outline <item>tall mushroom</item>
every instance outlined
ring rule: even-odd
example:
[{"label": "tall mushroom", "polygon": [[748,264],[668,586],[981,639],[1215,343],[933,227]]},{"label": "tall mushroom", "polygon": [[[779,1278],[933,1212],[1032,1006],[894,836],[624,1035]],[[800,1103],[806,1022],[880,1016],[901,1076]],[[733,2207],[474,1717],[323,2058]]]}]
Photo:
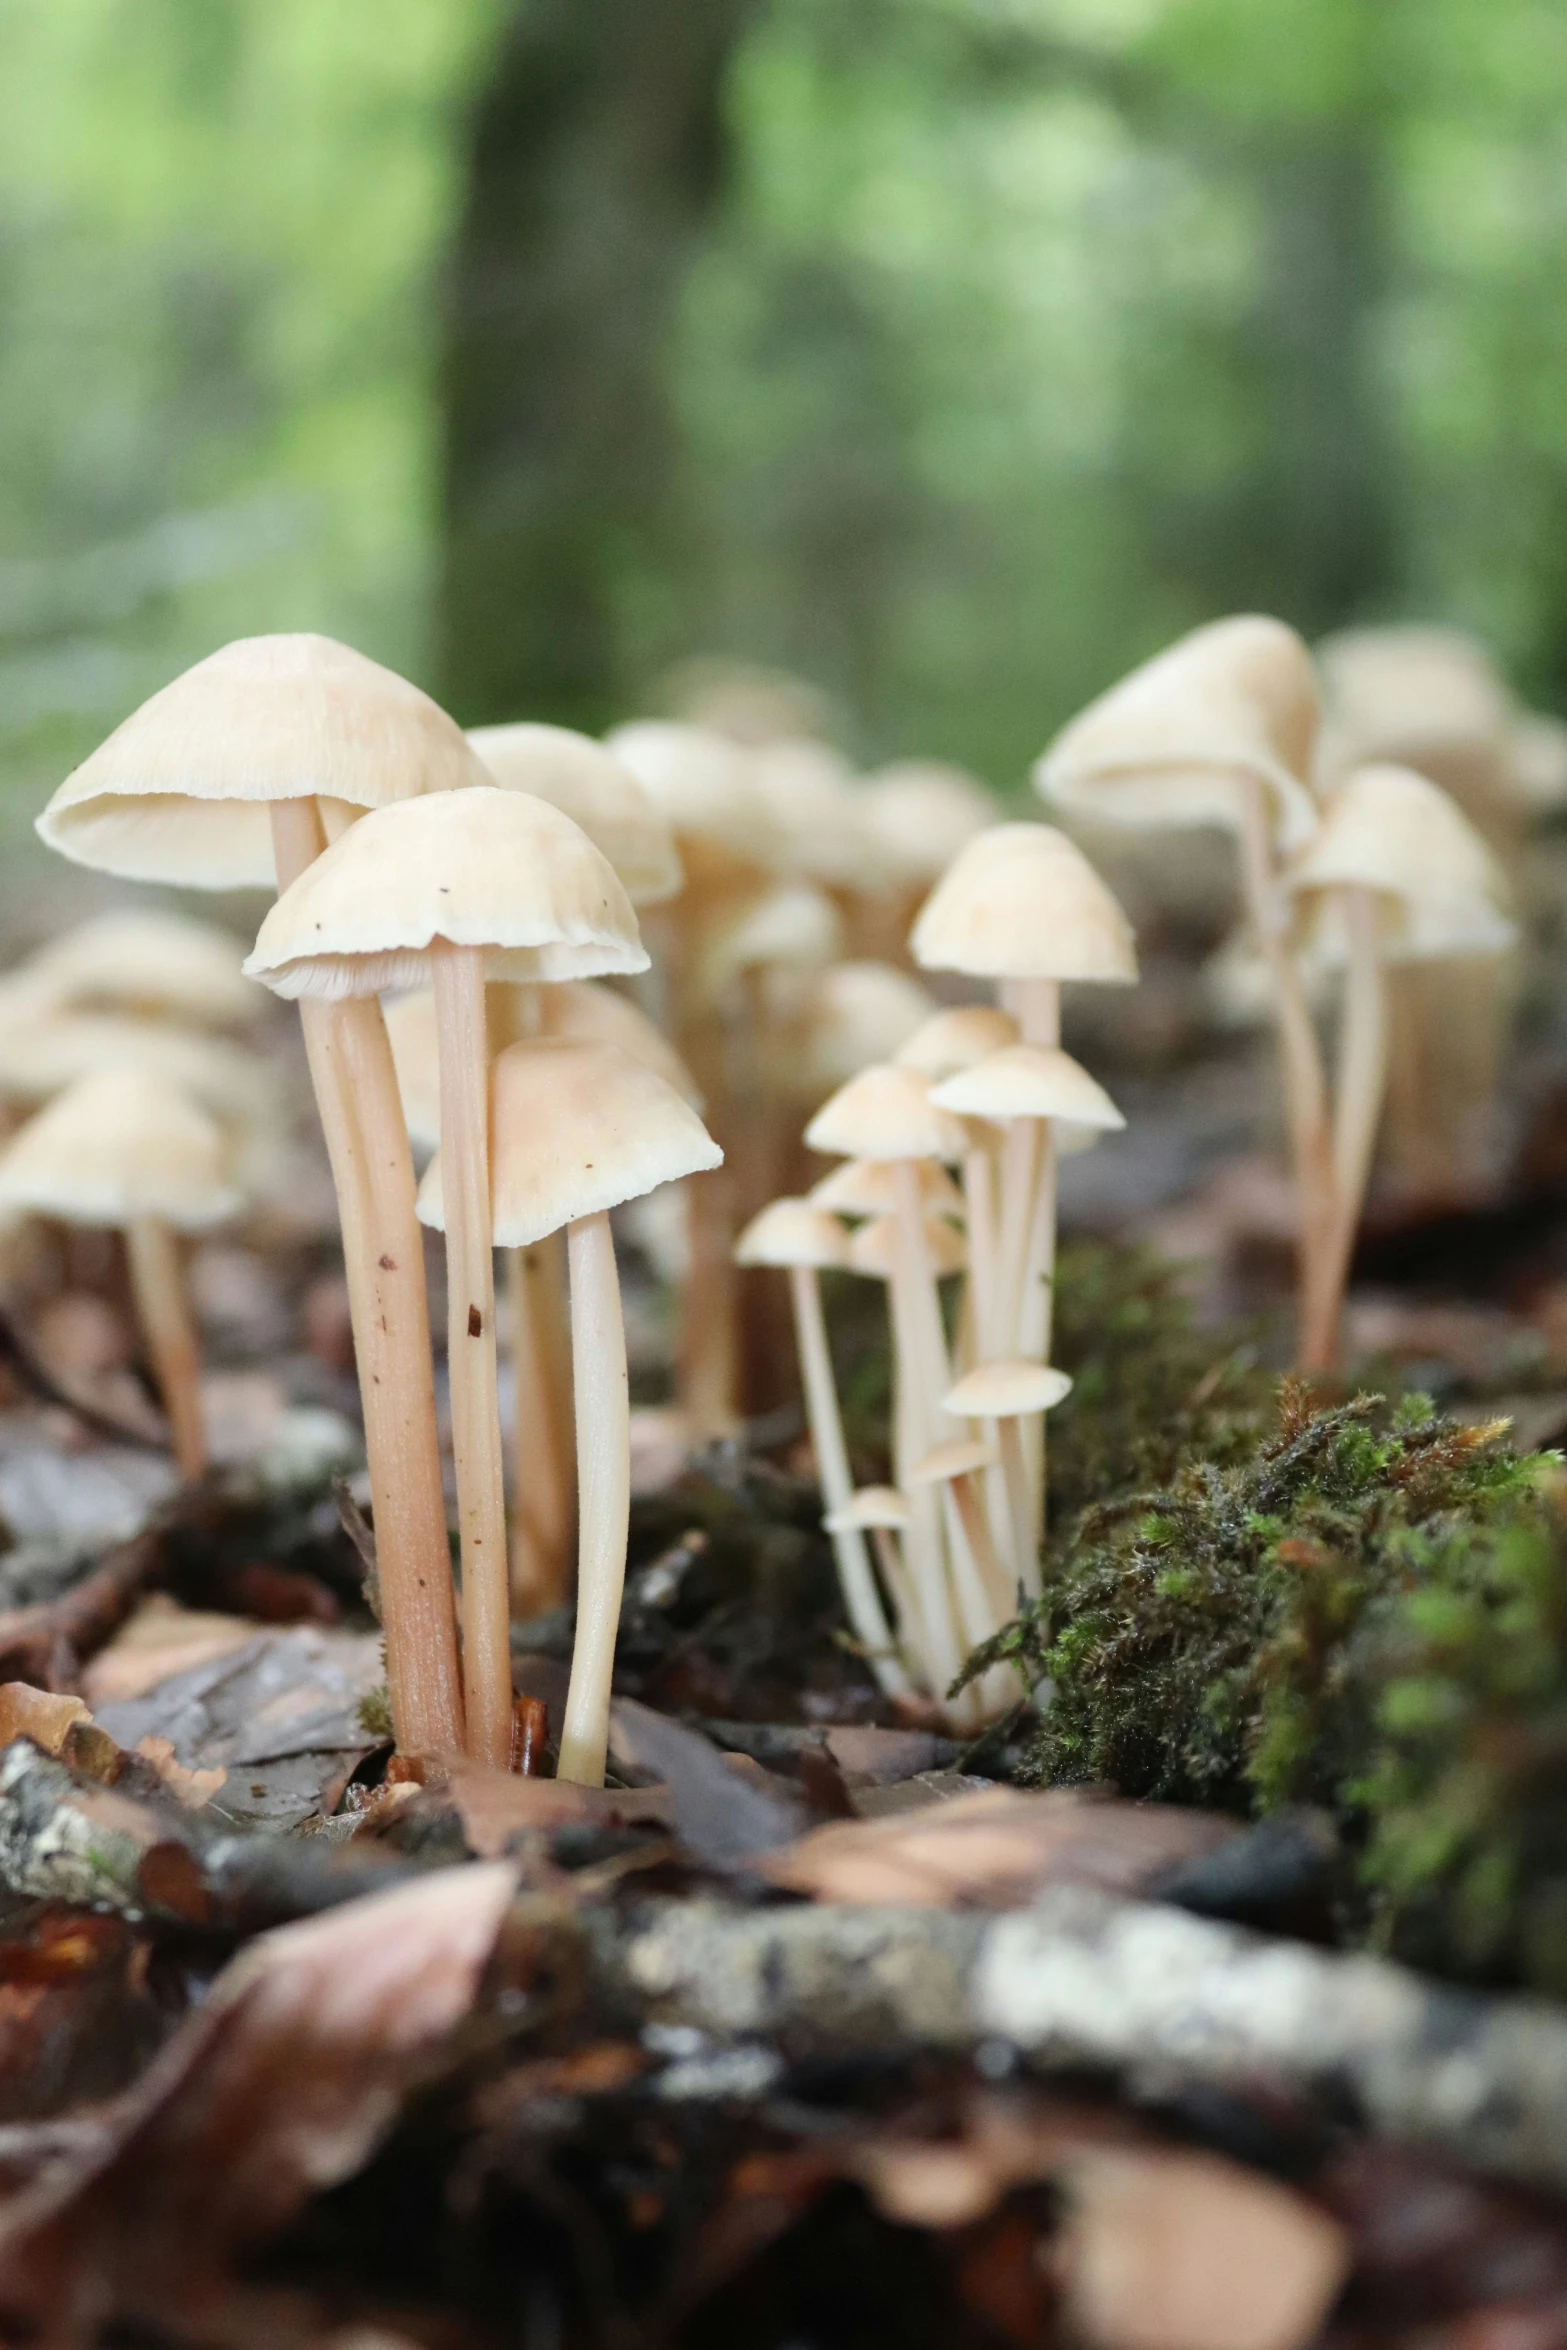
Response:
[{"label": "tall mushroom", "polygon": [[1242,614],[1196,629],[1109,689],[1064,728],[1033,769],[1036,790],[1065,810],[1136,826],[1215,826],[1238,836],[1242,894],[1256,941],[1267,962],[1301,1227],[1299,1282],[1302,1325],[1312,1317],[1331,1239],[1333,1182],[1327,1089],[1317,1037],[1299,970],[1290,951],[1288,910],[1281,883],[1282,861],[1309,838],[1317,821],[1310,786],[1321,718],[1317,680],[1306,645],[1286,624],[1264,616]]},{"label": "tall mushroom", "polygon": [[[603,1784],[615,1642],[624,1582],[629,1506],[629,1413],[624,1329],[609,1210],[718,1161],[719,1151],[693,1110],[659,1076],[611,1044],[539,1038],[510,1046],[497,1058],[491,1073],[494,1235],[499,1246],[517,1248],[564,1226],[567,1231],[579,1493],[578,1620],[558,1765],[560,1777],[591,1785]],[[445,1218],[444,1144],[421,1188],[420,1215],[438,1227]]]},{"label": "tall mushroom", "polygon": [[944,1397],[944,1408],[952,1417],[981,1420],[997,1426],[1014,1536],[1013,1569],[1027,1596],[1038,1597],[1041,1589],[1037,1526],[1032,1512],[1023,1424],[1055,1407],[1071,1390],[1071,1378],[1052,1367],[1014,1358],[983,1363],[970,1372]]},{"label": "tall mushroom", "polygon": [[240,1204],[221,1130],[176,1087],[149,1071],[132,1068],[85,1077],[60,1094],[13,1137],[0,1154],[0,1212],[30,1214],[122,1232],[139,1323],[171,1427],[176,1462],[184,1479],[197,1479],[206,1467],[206,1439],[200,1389],[200,1351],[185,1286],[176,1235],[209,1228],[233,1216]]},{"label": "tall mushroom", "polygon": [[739,1237],[735,1256],[741,1265],[781,1268],[787,1272],[808,1425],[841,1587],[850,1623],[883,1690],[894,1695],[909,1686],[897,1659],[861,1530],[838,1516],[849,1507],[854,1490],[845,1444],[818,1277],[821,1269],[845,1266],[850,1251],[847,1235],[837,1218],[805,1200],[779,1199],[763,1209]]},{"label": "tall mushroom", "polygon": [[302,873],[265,919],[246,969],[282,995],[327,1000],[369,995],[427,976],[433,981],[440,1076],[448,1295],[448,1356],[463,1579],[464,1679],[469,1752],[501,1769],[509,1759],[512,1715],[506,1526],[496,1378],[485,976],[529,981],[646,968],[634,914],[611,866],[574,823],[549,804],[487,783],[396,804],[365,816]]},{"label": "tall mushroom", "polygon": [[[286,886],[359,811],[481,779],[482,772],[454,722],[415,687],[345,646],[315,635],[282,635],[239,640],[200,662],[142,705],[61,786],[37,823],[44,841],[77,862],[127,878],[207,889]],[[372,1493],[392,1712],[400,1746],[423,1753],[461,1746],[463,1717],[434,1397],[422,1245],[414,1212],[414,1176],[378,1003],[369,998],[300,1005],[304,1037],[339,1206]]]},{"label": "tall mushroom", "polygon": [[1354,769],[1327,799],[1321,828],[1302,852],[1289,877],[1291,890],[1313,918],[1313,952],[1344,967],[1334,1145],[1335,1214],[1326,1266],[1301,1348],[1306,1369],[1328,1369],[1336,1357],[1342,1297],[1372,1161],[1388,1072],[1388,1026],[1385,966],[1458,958],[1484,960],[1506,952],[1517,935],[1507,912],[1506,876],[1485,842],[1448,795],[1414,770],[1382,762]]}]

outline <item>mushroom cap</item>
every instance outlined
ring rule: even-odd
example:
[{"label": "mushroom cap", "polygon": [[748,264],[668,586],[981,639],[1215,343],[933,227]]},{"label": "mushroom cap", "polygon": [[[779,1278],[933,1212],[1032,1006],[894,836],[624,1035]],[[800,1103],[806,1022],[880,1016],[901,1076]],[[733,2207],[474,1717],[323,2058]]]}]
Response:
[{"label": "mushroom cap", "polygon": [[[899,1242],[896,1216],[886,1215],[860,1226],[850,1238],[848,1268],[857,1273],[886,1280],[891,1278],[897,1266]],[[948,1220],[927,1214],[924,1219],[925,1239],[935,1274],[940,1278],[963,1271],[967,1262],[964,1242]]]},{"label": "mushroom cap", "polygon": [[[723,1154],[693,1110],[659,1075],[613,1044],[592,1040],[544,1037],[508,1046],[491,1065],[490,1088],[493,1229],[496,1246],[525,1247],[570,1223],[642,1196],[661,1185],[722,1164]],[[427,1169],[417,1200],[420,1221],[444,1230],[439,1153]]]},{"label": "mushroom cap", "polygon": [[245,970],[283,996],[333,999],[416,985],[427,976],[427,952],[436,939],[486,949],[485,976],[503,980],[553,980],[641,970],[649,965],[631,905],[610,863],[571,819],[544,801],[487,783],[385,806],[360,819],[299,875],[266,915]]},{"label": "mushroom cap", "polygon": [[1005,1011],[993,1006],[971,1005],[937,1011],[890,1056],[898,1065],[914,1068],[936,1082],[966,1069],[1021,1040],[1017,1022]]},{"label": "mushroom cap", "polygon": [[1133,825],[1240,825],[1244,781],[1259,781],[1270,795],[1281,840],[1289,848],[1308,837],[1316,821],[1308,784],[1320,718],[1317,682],[1307,647],[1294,630],[1266,615],[1237,615],[1200,628],[1173,644],[1101,695],[1063,729],[1033,769],[1035,789],[1062,808]]},{"label": "mushroom cap", "polygon": [[861,819],[877,843],[890,880],[908,886],[934,883],[970,838],[1000,820],[1000,807],[992,791],[963,769],[940,762],[911,760],[891,764],[864,780],[858,795]]},{"label": "mushroom cap", "polygon": [[23,970],[56,1005],[74,1007],[104,1006],[188,1019],[199,1025],[225,1027],[255,1020],[266,1007],[265,993],[242,975],[243,947],[229,932],[179,913],[128,907],[112,909],[71,927],[31,956]]},{"label": "mushroom cap", "polygon": [[527,722],[468,730],[467,741],[501,788],[525,793],[556,806],[576,823],[613,866],[633,904],[656,903],[677,895],[682,885],[682,870],[669,818],[631,769],[593,738],[555,725]]},{"label": "mushroom cap", "polygon": [[914,958],[922,967],[956,970],[979,976],[1131,983],[1137,978],[1135,942],[1123,911],[1083,854],[1064,833],[1043,824],[1022,822],[999,825],[972,838],[922,907],[909,939]]},{"label": "mushroom cap", "polygon": [[913,976],[881,961],[861,960],[833,965],[815,980],[803,1017],[805,1035],[794,1078],[799,1098],[812,1099],[838,1086],[869,1065],[893,1058],[898,1048],[936,1009],[934,999]]},{"label": "mushroom cap", "polygon": [[1094,1078],[1064,1050],[1014,1044],[938,1083],[931,1096],[938,1106],[960,1115],[1003,1120],[1017,1118],[1067,1118],[1077,1125],[1111,1131],[1123,1128],[1126,1120]]},{"label": "mushroom cap", "polygon": [[848,1234],[837,1218],[820,1210],[807,1199],[779,1198],[760,1211],[740,1235],[734,1249],[735,1262],[742,1265],[825,1268],[845,1266],[849,1252]]},{"label": "mushroom cap", "polygon": [[190,1033],[167,1024],[120,1015],[64,1012],[0,1019],[0,1099],[43,1102],[86,1077],[117,1068],[145,1071],[182,1091],[214,1115],[253,1127],[266,1124],[277,1108],[277,1090],[267,1065],[232,1041]]},{"label": "mushroom cap", "polygon": [[883,1063],[862,1070],[829,1098],[806,1128],[804,1140],[810,1149],[844,1157],[888,1160],[926,1158],[955,1161],[964,1156],[969,1140],[957,1119],[931,1102],[929,1081],[915,1071]]},{"label": "mushroom cap", "polygon": [[992,1466],[1000,1457],[996,1446],[979,1439],[956,1438],[931,1448],[909,1473],[910,1485],[923,1485],[950,1482]]},{"label": "mushroom cap", "polygon": [[1345,630],[1326,637],[1315,650],[1339,765],[1385,761],[1409,765],[1429,774],[1453,761],[1502,752],[1513,716],[1511,695],[1489,652],[1479,640],[1459,630],[1421,625],[1397,625]]},{"label": "mushroom cap", "polygon": [[894,1488],[886,1486],[858,1488],[843,1507],[824,1516],[821,1523],[827,1532],[835,1533],[873,1528],[903,1529],[912,1521],[912,1510],[906,1498]]},{"label": "mushroom cap", "polygon": [[718,999],[741,972],[764,965],[806,967],[831,963],[841,950],[844,934],[842,917],[830,899],[807,882],[784,883],[741,906],[702,942],[699,970],[700,984],[709,1001]]},{"label": "mushroom cap", "polygon": [[737,857],[768,868],[777,862],[780,845],[777,828],[751,771],[748,752],[708,727],[674,720],[638,720],[614,729],[605,739],[606,748],[635,776],[662,810],[676,835],[712,842]]},{"label": "mushroom cap", "polygon": [[0,1211],[31,1213],[77,1224],[118,1228],[140,1217],[156,1217],[183,1230],[200,1230],[233,1216],[240,1204],[221,1130],[209,1116],[168,1080],[146,1068],[118,1068],[85,1077],[62,1092],[15,1135],[0,1153]]},{"label": "mushroom cap", "polygon": [[954,1417],[993,1419],[1027,1416],[1054,1408],[1071,1390],[1072,1379],[1054,1367],[1019,1358],[1002,1358],[978,1365],[958,1381],[943,1400],[942,1409]]},{"label": "mushroom cap", "polygon": [[799,737],[758,744],[749,752],[753,784],[776,829],[775,862],[783,874],[862,890],[883,878],[878,846],[864,821],[851,763],[839,752],[819,739]]},{"label": "mushroom cap", "polygon": [[[629,996],[615,988],[590,980],[560,982],[531,993],[538,1017],[538,1032],[547,1036],[608,1043],[617,1046],[657,1074],[700,1115],[704,1099],[692,1073],[665,1035]],[[526,1030],[508,1040],[526,1041]]]},{"label": "mushroom cap", "polygon": [[[1308,900],[1348,885],[1373,890],[1384,900],[1383,952],[1391,960],[1502,953],[1515,942],[1516,930],[1507,913],[1507,878],[1486,843],[1449,795],[1413,768],[1374,762],[1353,770],[1327,798],[1320,830],[1295,860],[1287,880],[1292,893]],[[1310,940],[1314,951],[1328,960],[1340,959],[1344,950],[1330,903],[1317,914]]]},{"label": "mushroom cap", "polygon": [[321,797],[329,816],[482,781],[482,772],[455,722],[414,685],[331,638],[298,634],[255,637],[230,643],[182,674],[140,706],[61,785],[36,823],[44,842],[76,862],[127,878],[204,888],[273,887],[275,876],[268,803],[299,797]]},{"label": "mushroom cap", "polygon": [[[899,1192],[894,1163],[867,1159],[847,1159],[811,1188],[809,1199],[816,1208],[851,1217],[879,1216],[895,1211]],[[927,1213],[963,1220],[965,1213],[964,1196],[938,1161],[922,1160],[915,1162],[920,1200]]]}]

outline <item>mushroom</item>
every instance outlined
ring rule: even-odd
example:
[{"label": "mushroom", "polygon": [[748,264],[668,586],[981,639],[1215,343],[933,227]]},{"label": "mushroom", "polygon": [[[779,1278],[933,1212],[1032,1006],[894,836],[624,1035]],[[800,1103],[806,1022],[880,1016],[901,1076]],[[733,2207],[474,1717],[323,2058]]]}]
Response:
[{"label": "mushroom", "polygon": [[[564,1226],[567,1233],[578,1477],[579,1563],[576,1631],[557,1775],[588,1785],[603,1784],[614,1651],[625,1574],[629,1500],[629,1411],[624,1330],[609,1210],[718,1161],[719,1151],[696,1114],[660,1077],[611,1044],[540,1038],[509,1046],[491,1068],[493,1220],[497,1245],[520,1249]],[[420,1215],[439,1229],[445,1216],[444,1148],[428,1169],[420,1195]]]},{"label": "mushroom", "polygon": [[976,1366],[944,1398],[944,1409],[952,1416],[997,1424],[1013,1534],[1013,1570],[1030,1598],[1041,1592],[1038,1541],[1030,1500],[1027,1459],[1021,1421],[1050,1410],[1070,1392],[1072,1379],[1052,1367],[1021,1359],[999,1359]]},{"label": "mushroom", "polygon": [[847,1264],[850,1244],[841,1222],[804,1200],[780,1199],[762,1210],[741,1235],[734,1251],[741,1266],[782,1268],[787,1272],[810,1436],[826,1510],[823,1522],[830,1534],[849,1622],[883,1690],[892,1695],[908,1689],[907,1679],[899,1666],[861,1531],[849,1524],[835,1525],[835,1517],[850,1506],[853,1490],[820,1291],[819,1270]]},{"label": "mushroom", "polygon": [[469,1752],[503,1770],[509,1762],[512,1717],[506,1526],[497,1394],[488,1119],[485,976],[530,981],[645,968],[634,912],[608,862],[573,822],[548,803],[486,783],[398,803],[365,816],[299,876],[264,920],[246,970],[286,996],[365,996],[427,976],[433,981],[440,1078],[448,1297],[448,1356],[463,1584],[464,1684]]},{"label": "mushroom", "polygon": [[939,761],[910,760],[892,763],[867,777],[857,792],[861,821],[877,845],[886,879],[882,892],[861,917],[862,952],[901,953],[918,903],[971,838],[1000,820],[1001,811],[993,792],[965,770]]},{"label": "mushroom", "polygon": [[[807,1197],[813,1208],[848,1217],[878,1217],[895,1213],[903,1180],[898,1162],[849,1158],[814,1185]],[[920,1160],[914,1163],[921,1203],[927,1214],[963,1220],[965,1210],[964,1196],[940,1162]]]},{"label": "mushroom", "polygon": [[1302,1359],[1307,1369],[1329,1368],[1335,1358],[1343,1292],[1376,1142],[1389,1061],[1385,964],[1499,955],[1512,946],[1517,932],[1507,913],[1506,877],[1482,838],[1447,794],[1410,768],[1380,762],[1355,769],[1328,797],[1320,830],[1297,858],[1288,883],[1314,916],[1313,951],[1345,966],[1334,1140],[1335,1213],[1330,1249],[1312,1320],[1302,1336]]},{"label": "mushroom", "polygon": [[1238,836],[1242,890],[1248,921],[1268,964],[1292,1159],[1301,1212],[1300,1289],[1302,1323],[1310,1319],[1330,1240],[1333,1209],[1330,1122],[1321,1055],[1300,972],[1290,952],[1288,915],[1280,878],[1281,859],[1309,839],[1317,820],[1309,784],[1322,713],[1308,648],[1291,628],[1266,616],[1242,615],[1197,629],[1120,681],[1068,724],[1034,767],[1037,791],[1067,810],[1137,826],[1215,825]]},{"label": "mushroom", "polygon": [[165,1078],[135,1068],[88,1075],[62,1092],[14,1136],[0,1155],[0,1213],[39,1215],[70,1223],[122,1231],[138,1318],[169,1421],[177,1466],[186,1480],[198,1478],[206,1467],[206,1439],[201,1398],[199,1346],[184,1283],[176,1234],[210,1228],[232,1216],[240,1205],[220,1128]]},{"label": "mushroom", "polygon": [[265,993],[242,976],[243,946],[226,931],[179,913],[119,907],[69,928],[31,956],[20,972],[56,1007],[100,1009],[188,1021],[199,1029],[253,1024],[266,1006]]},{"label": "mushroom", "polygon": [[999,1447],[983,1439],[956,1438],[932,1448],[910,1473],[913,1486],[939,1485],[949,1490],[966,1538],[969,1559],[977,1573],[977,1582],[959,1572],[956,1584],[968,1639],[977,1645],[1016,1614],[1018,1586],[1002,1564],[994,1542],[979,1485],[980,1476],[999,1461]]},{"label": "mushroom", "polygon": [[605,746],[573,730],[540,723],[521,723],[468,730],[468,742],[498,785],[548,801],[572,819],[613,866],[633,906],[663,902],[679,895],[683,879],[679,853],[667,814],[630,769]]},{"label": "mushroom", "polygon": [[853,1490],[847,1502],[824,1517],[823,1526],[830,1536],[856,1532],[868,1534],[883,1587],[894,1608],[904,1637],[922,1657],[926,1650],[917,1597],[895,1537],[908,1527],[912,1515],[907,1499],[893,1487],[873,1486]]},{"label": "mushroom", "polygon": [[[994,1352],[1003,1341],[988,1328],[997,1292],[997,1257],[1000,1205],[997,1193],[997,1147],[1002,1138],[995,1128],[970,1121],[965,1124],[971,1143],[961,1163],[969,1255],[969,1281],[962,1327],[965,1348],[976,1344],[980,1353]],[[1018,1025],[1011,1015],[996,1006],[968,1005],[934,1013],[893,1056],[898,1064],[920,1070],[934,1084],[1019,1041]]]},{"label": "mushroom", "polygon": [[839,963],[820,973],[795,1012],[796,1044],[792,1068],[783,1072],[793,1094],[802,1099],[817,1100],[869,1065],[895,1058],[900,1047],[937,1009],[934,999],[911,975],[884,962],[864,960]]},{"label": "mushroom", "polygon": [[[199,663],[143,704],[62,785],[37,823],[44,841],[75,861],[128,878],[210,889],[286,886],[360,810],[476,780],[482,773],[455,723],[414,686],[345,646],[315,635],[282,635],[239,640]],[[413,1173],[379,1006],[370,999],[301,1005],[302,1027],[339,1207],[372,1491],[391,1707],[400,1746],[432,1753],[462,1745],[463,1717],[430,1353],[423,1253],[414,1212]]]}]

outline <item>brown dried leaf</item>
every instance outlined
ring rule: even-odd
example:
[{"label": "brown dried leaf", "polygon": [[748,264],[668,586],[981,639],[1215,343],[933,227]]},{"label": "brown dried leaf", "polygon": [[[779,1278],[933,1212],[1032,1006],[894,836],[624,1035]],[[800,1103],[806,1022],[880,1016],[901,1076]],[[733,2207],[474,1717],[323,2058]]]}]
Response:
[{"label": "brown dried leaf", "polygon": [[1298,2350],[1314,2339],[1348,2273],[1349,2253],[1345,2233],[1326,2213],[1283,2186],[1215,2155],[1129,2149],[1094,2155],[1072,2171],[1070,2206],[1060,2248],[1060,2272],[1072,2330],[1098,2350]]},{"label": "brown dried leaf", "polygon": [[880,1818],[831,1823],[756,1861],[755,1866],[773,1882],[824,1900],[948,1907],[1006,1908],[1025,1905],[1047,1885],[1077,1882],[1120,1893],[1135,1893],[1175,1864],[1206,1851],[1236,1832],[1231,1821],[1177,1807],[1106,1801],[1065,1790],[1031,1793],[1000,1787]]},{"label": "brown dried leaf", "polygon": [[443,1793],[457,1809],[467,1846],[482,1860],[496,1860],[521,1848],[531,1836],[548,1836],[560,1827],[582,1824],[611,1827],[645,1824],[667,1827],[673,1822],[673,1806],[667,1789],[606,1790],[583,1787],[570,1782],[497,1771],[473,1762],[453,1761]]},{"label": "brown dried leaf", "polygon": [[17,1736],[26,1736],[49,1753],[59,1755],[73,1726],[92,1720],[87,1705],[78,1697],[42,1691],[23,1681],[10,1681],[0,1684],[0,1747],[8,1744]]},{"label": "brown dried leaf", "polygon": [[138,1741],[134,1751],[150,1763],[163,1783],[188,1809],[200,1809],[225,1785],[228,1772],[221,1766],[203,1770],[192,1770],[179,1763],[170,1740],[148,1733]]},{"label": "brown dried leaf", "polygon": [[129,2316],[198,2311],[245,2251],[275,2233],[308,2197],[352,2175],[390,2126],[405,2095],[431,2068],[471,2006],[516,1884],[512,1869],[495,1864],[444,1870],[260,1938],[218,1978],[205,2007],[184,2025],[117,2112],[107,2143],[15,2202],[0,2221],[0,2318],[74,2337]]},{"label": "brown dried leaf", "polygon": [[256,1635],[256,1623],[239,1616],[184,1609],[164,1594],[154,1593],[144,1600],[108,1644],[85,1669],[81,1684],[92,1707],[137,1699],[173,1675],[237,1650]]}]

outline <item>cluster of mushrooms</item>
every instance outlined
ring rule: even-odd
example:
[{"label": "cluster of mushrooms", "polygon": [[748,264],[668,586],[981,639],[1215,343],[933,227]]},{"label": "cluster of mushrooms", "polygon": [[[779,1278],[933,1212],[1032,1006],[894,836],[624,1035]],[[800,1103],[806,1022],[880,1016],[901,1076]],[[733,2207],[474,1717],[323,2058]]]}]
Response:
[{"label": "cluster of mushrooms", "polygon": [[[785,1268],[816,1467],[852,1634],[882,1689],[976,1726],[1020,1695],[1008,1669],[948,1697],[965,1657],[1041,1587],[1047,1417],[1071,1384],[1050,1362],[1058,1159],[1123,1124],[1107,1093],[1060,1045],[1061,988],[1135,981],[1134,941],[1121,909],[1067,829],[1010,821],[972,777],[917,763],[861,778],[829,747],[757,716],[634,722],[601,742],[545,724],[463,731],[416,687],[330,639],[278,635],[230,644],[153,696],[64,782],[38,823],[51,847],[108,875],[183,888],[275,890],[244,972],[297,1005],[335,1191],[365,1430],[390,1702],[401,1750],[514,1762],[510,1620],[576,1595],[575,1641],[558,1770],[601,1784],[631,1495],[627,1353],[611,1213],[618,1211],[677,1291],[680,1424],[691,1441],[742,1427],[756,1361],[773,1368],[778,1279],[738,1268]],[[1198,632],[1102,698],[1059,737],[1035,775],[1067,823],[1218,824],[1236,833],[1252,941],[1276,1022],[1301,1212],[1301,1359],[1328,1364],[1385,1082],[1389,964],[1502,954],[1513,935],[1498,860],[1430,780],[1383,759],[1324,780],[1320,684],[1307,648],[1282,624],[1247,617]],[[0,986],[0,1097],[45,1104],[0,1149],[0,1211],[118,1229],[182,1472],[199,1476],[205,1459],[198,1358],[178,1239],[232,1216],[248,1190],[269,1083],[264,1065],[226,1035],[255,999],[200,923],[128,911],[88,924]],[[885,1283],[893,1364],[892,1485],[856,1486],[843,1436],[818,1274],[831,1267]],[[422,1227],[444,1234],[449,1398],[460,1577],[452,1577]],[[1327,1083],[1312,984],[1342,966],[1336,1085]],[[515,1395],[511,1446],[502,1439],[499,1323]]]}]

